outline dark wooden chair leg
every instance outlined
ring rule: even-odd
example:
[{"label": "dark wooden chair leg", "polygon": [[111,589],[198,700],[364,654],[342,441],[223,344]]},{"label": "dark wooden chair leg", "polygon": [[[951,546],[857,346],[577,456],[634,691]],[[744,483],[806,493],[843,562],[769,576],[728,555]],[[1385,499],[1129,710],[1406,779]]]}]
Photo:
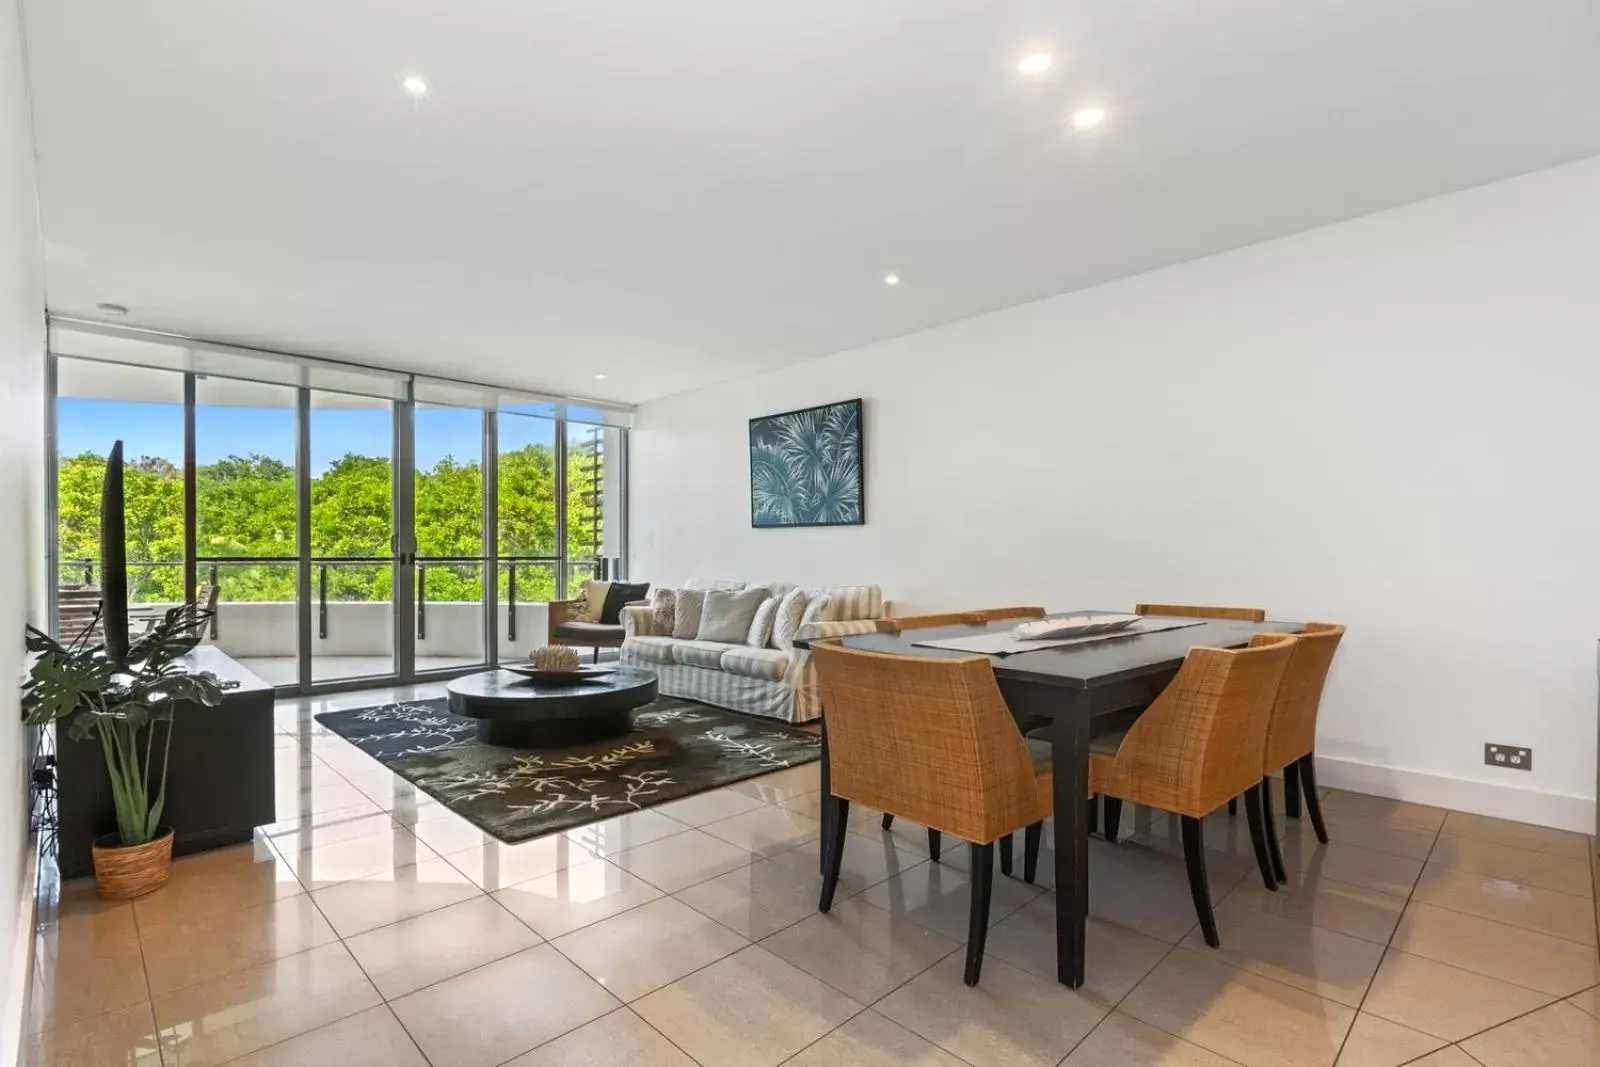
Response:
[{"label": "dark wooden chair leg", "polygon": [[1227,806],[1228,815],[1231,817],[1235,817],[1238,812],[1238,798],[1236,797],[1229,800]]},{"label": "dark wooden chair leg", "polygon": [[1031,884],[1036,881],[1039,855],[1041,849],[1042,839],[1043,821],[1028,825],[1024,831],[1024,851],[1023,874],[1024,881]]},{"label": "dark wooden chair leg", "polygon": [[1103,812],[1103,833],[1106,840],[1113,843],[1117,840],[1120,829],[1120,819],[1122,807],[1122,799],[1107,795],[1102,798]]},{"label": "dark wooden chair leg", "polygon": [[1325,845],[1330,842],[1320,805],[1314,763],[1314,753],[1308,753],[1298,761],[1299,778],[1302,784],[1305,804],[1319,842]]},{"label": "dark wooden chair leg", "polygon": [[886,812],[882,817],[881,824],[881,829],[886,832],[891,830],[895,816]]},{"label": "dark wooden chair leg", "polygon": [[1086,834],[1091,835],[1097,832],[1098,826],[1099,798],[1095,795],[1088,798],[1086,805],[1086,819],[1087,825]]},{"label": "dark wooden chair leg", "polygon": [[1287,884],[1286,868],[1276,827],[1271,792],[1271,779],[1263,779],[1260,789],[1262,821],[1265,836],[1274,874],[1280,884]]},{"label": "dark wooden chair leg", "polygon": [[[818,908],[821,913],[828,913],[832,906],[842,862],[842,855],[846,836],[845,832],[834,832],[827,840],[821,890]],[[847,826],[849,801],[843,798],[829,796],[824,799],[824,804],[831,809],[830,822],[836,827]]]},{"label": "dark wooden chair leg", "polygon": [[927,830],[930,857],[933,862],[939,862],[941,855],[941,836],[939,831],[932,829]]},{"label": "dark wooden chair leg", "polygon": [[1301,781],[1296,762],[1283,767],[1284,799],[1285,817],[1296,819],[1301,818]]},{"label": "dark wooden chair leg", "polygon": [[993,878],[994,844],[970,844],[971,876],[970,882],[971,896],[968,943],[964,979],[966,986],[975,986],[979,979],[984,955],[989,916]]},{"label": "dark wooden chair leg", "polygon": [[1276,892],[1280,882],[1268,847],[1262,804],[1263,786],[1256,786],[1246,792],[1246,812],[1253,849],[1263,883],[1268,890]]},{"label": "dark wooden chair leg", "polygon": [[1220,946],[1207,878],[1203,839],[1203,826],[1197,818],[1181,816],[1181,828],[1191,893],[1205,940],[1208,946],[1215,948]]},{"label": "dark wooden chair leg", "polygon": [[999,839],[1000,872],[1006,876],[1011,876],[1013,872],[1013,835],[1008,834]]}]

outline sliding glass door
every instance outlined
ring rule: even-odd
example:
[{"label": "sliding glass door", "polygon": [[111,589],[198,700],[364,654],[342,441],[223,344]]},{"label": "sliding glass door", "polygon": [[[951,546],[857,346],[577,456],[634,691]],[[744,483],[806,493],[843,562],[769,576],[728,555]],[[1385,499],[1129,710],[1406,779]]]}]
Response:
[{"label": "sliding glass door", "polygon": [[193,597],[216,604],[205,638],[272,684],[296,692],[443,677],[514,659],[547,642],[548,602],[573,594],[586,577],[618,574],[623,549],[625,431],[600,420],[568,421],[566,404],[506,397],[494,390],[348,370],[285,374],[276,382],[199,371],[192,351],[168,367],[145,367],[63,354],[51,349],[55,390],[53,486],[57,518],[53,555],[58,633],[76,634],[100,600],[100,495],[108,450],[121,439],[127,466],[129,586],[134,612],[152,615]]}]

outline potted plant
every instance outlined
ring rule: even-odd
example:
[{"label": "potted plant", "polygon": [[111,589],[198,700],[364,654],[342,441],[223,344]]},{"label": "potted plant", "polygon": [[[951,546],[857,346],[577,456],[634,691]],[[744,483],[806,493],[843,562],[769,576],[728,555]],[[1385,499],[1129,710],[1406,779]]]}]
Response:
[{"label": "potted plant", "polygon": [[[101,608],[87,627],[66,645],[30,625],[26,649],[35,655],[22,689],[22,713],[29,726],[65,721],[70,738],[80,742],[97,740],[102,748],[113,795],[117,829],[93,843],[93,857],[99,893],[109,899],[129,899],[152,891],[168,881],[173,839],[172,829],[161,824],[175,704],[185,702],[216,707],[227,685],[209,672],[191,670],[183,657],[197,645],[210,613],[194,603],[171,609],[136,641],[129,638],[123,506],[122,443],[117,441],[109,457],[102,503],[101,543],[103,587]],[[92,640],[97,625],[103,625],[104,640]]]}]

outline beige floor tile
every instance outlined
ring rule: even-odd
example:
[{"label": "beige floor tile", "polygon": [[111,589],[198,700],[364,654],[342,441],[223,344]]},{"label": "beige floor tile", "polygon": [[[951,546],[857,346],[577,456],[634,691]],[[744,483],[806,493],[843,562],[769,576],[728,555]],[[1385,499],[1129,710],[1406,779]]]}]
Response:
[{"label": "beige floor tile", "polygon": [[854,898],[835,902],[829,914],[816,914],[763,940],[762,947],[862,1003],[870,1005],[959,947],[959,943],[908,920]]},{"label": "beige floor tile", "polygon": [[645,809],[567,830],[563,836],[595,854],[610,857],[622,851],[642,846],[685,831],[688,826],[653,809]]},{"label": "beige floor tile", "polygon": [[748,940],[671,897],[665,897],[553,940],[552,944],[618,998],[628,1003],[697,969],[747,946]]},{"label": "beige floor tile", "polygon": [[[939,864],[929,863],[915,867],[906,873],[872,887],[860,895],[858,899],[943,935],[953,941],[965,943],[970,919],[970,882],[967,873]],[[1039,889],[1003,875],[994,875],[990,911],[990,927],[994,926],[1040,896]]]},{"label": "beige floor tile", "polygon": [[[1089,870],[1089,915],[1139,932],[1170,945],[1180,941],[1198,922],[1182,861],[1146,850],[1140,852],[1091,850]],[[1243,878],[1231,884],[1219,884],[1215,872],[1211,872],[1212,902],[1222,900],[1232,889],[1232,885],[1245,883]],[[1252,875],[1256,885],[1260,884],[1258,876]]]},{"label": "beige floor tile", "polygon": [[1333,1063],[1356,1013],[1353,1009],[1181,948],[1169,955],[1122,1003],[1120,1010],[1142,1021],[1250,1067],[1327,1067]]},{"label": "beige floor tile", "polygon": [[874,1005],[877,1012],[970,1063],[1029,1067],[1054,1065],[1100,1022],[1109,1009],[1054,982],[1044,981],[995,958],[986,959],[977,987],[968,987],[963,983],[964,952],[954,954]]},{"label": "beige floor tile", "polygon": [[491,897],[482,896],[381,927],[348,939],[345,944],[384,998],[392,999],[538,944],[541,939]]},{"label": "beige floor tile", "polygon": [[335,932],[308,897],[303,895],[186,922],[177,922],[141,927],[141,943],[151,994],[158,995],[304,951],[338,940]]},{"label": "beige floor tile", "polygon": [[303,788],[292,782],[278,783],[275,789],[275,812],[279,818],[290,818],[355,806],[370,801],[370,797],[329,769],[314,774],[311,787]]},{"label": "beige floor tile", "polygon": [[546,875],[597,858],[594,852],[566,835],[557,834],[512,845],[495,842],[484,843],[446,855],[449,862],[485,891],[492,892]]},{"label": "beige floor tile", "polygon": [[1063,1062],[1062,1067],[1234,1067],[1231,1061],[1118,1012],[1112,1012]]},{"label": "beige floor tile", "polygon": [[881,829],[882,812],[869,806],[851,804],[848,823],[852,831],[878,842],[892,842],[902,849],[920,853],[924,857],[928,856],[927,829],[921,825],[903,818],[896,818],[888,832]]},{"label": "beige floor tile", "polygon": [[1555,996],[1569,996],[1600,982],[1600,958],[1593,947],[1451,910],[1414,903],[1407,910],[1391,945],[1396,949]]},{"label": "beige floor tile", "polygon": [[[852,895],[927,862],[927,852],[910,847],[894,836],[876,833],[860,834],[852,831],[847,834],[841,862],[841,869],[837,892],[846,895]],[[815,890],[820,891],[820,837],[769,858],[772,862],[795,869]]]},{"label": "beige floor tile", "polygon": [[1398,1067],[1443,1047],[1446,1043],[1440,1039],[1399,1025],[1366,1012],[1360,1012],[1352,1026],[1337,1063],[1338,1067]]},{"label": "beige floor tile", "polygon": [[696,1067],[693,1061],[629,1009],[621,1008],[511,1061],[505,1067],[614,1067],[625,1064],[629,1067]]},{"label": "beige floor tile", "polygon": [[332,944],[200,983],[154,999],[153,1006],[165,1048],[171,1050],[166,1061],[186,1067],[206,1067],[224,1063],[381,1004],[380,996],[342,945]]},{"label": "beige floor tile", "polygon": [[1542,852],[1578,860],[1585,860],[1589,858],[1590,840],[1584,835],[1556,829],[1484,816],[1451,811],[1443,824],[1443,834],[1474,838],[1507,846]]},{"label": "beige floor tile", "polygon": [[860,1004],[759,947],[753,945],[646,996],[632,1006],[636,1012],[704,1067],[764,1067],[779,1064],[861,1010]]},{"label": "beige floor tile", "polygon": [[1287,886],[1270,893],[1258,881],[1246,880],[1226,898],[1228,902],[1247,904],[1281,918],[1309,924],[1383,945],[1389,941],[1406,905],[1406,898],[1323,877],[1309,883]]},{"label": "beige floor tile", "polygon": [[820,790],[786,798],[778,802],[779,806],[789,810],[820,821],[823,808],[823,795]]},{"label": "beige floor tile", "polygon": [[190,920],[266,903],[305,892],[294,873],[265,840],[255,844],[245,844],[174,860],[168,884],[153,893],[133,902],[133,909],[141,925],[152,925],[179,920]]},{"label": "beige floor tile", "polygon": [[53,921],[44,918],[34,941],[34,968],[30,1001],[30,1033],[145,1002],[148,995],[135,918],[131,906],[69,901]]},{"label": "beige floor tile", "polygon": [[484,832],[467,820],[452,813],[451,815],[419,822],[409,828],[417,838],[442,855],[501,844],[496,838]]},{"label": "beige floor tile", "polygon": [[[1079,993],[1108,1005],[1115,1005],[1145,977],[1172,946],[1131,929],[1091,916],[1086,927],[1086,981]],[[1054,897],[1046,895],[1025,906],[990,930],[985,950],[990,957],[1000,959],[1047,981],[1056,981],[1055,920]]]},{"label": "beige floor tile", "polygon": [[1328,790],[1322,802],[1325,815],[1337,818],[1358,817],[1374,822],[1408,826],[1438,831],[1448,814],[1445,809],[1426,806],[1369,795],[1338,790]]},{"label": "beige floor tile", "polygon": [[803,765],[733,783],[729,788],[774,804],[821,790],[820,761]]},{"label": "beige floor tile", "polygon": [[759,808],[705,825],[703,831],[763,857],[789,850],[820,835],[820,823],[816,820],[780,806],[764,805]]},{"label": "beige floor tile", "polygon": [[27,1039],[28,1063],[32,1067],[99,1067],[113,1064],[122,1067],[163,1067],[157,1034],[148,1002],[124,1008],[32,1035]]},{"label": "beige floor tile", "polygon": [[438,854],[415,838],[408,830],[391,822],[389,828],[361,836],[342,839],[324,844],[305,841],[299,833],[272,839],[274,846],[305,887],[312,890],[418,863],[423,860],[437,858]]},{"label": "beige floor tile", "polygon": [[688,831],[619,852],[609,857],[613,862],[665,892],[675,892],[749,864],[757,857],[746,849],[698,830]]},{"label": "beige floor tile", "polygon": [[1429,860],[1430,865],[1446,866],[1582,897],[1593,897],[1593,876],[1588,859],[1570,859],[1547,853],[1503,845],[1475,838],[1441,834]]},{"label": "beige floor tile", "polygon": [[767,806],[768,802],[731,788],[721,788],[700,793],[682,799],[655,806],[652,810],[693,827],[698,827]]},{"label": "beige floor tile", "polygon": [[1591,1067],[1600,1061],[1600,1021],[1567,1003],[1559,1003],[1505,1024],[1493,1030],[1461,1042],[1461,1047],[1484,1067]]},{"label": "beige floor tile", "polygon": [[1549,1003],[1552,997],[1441,963],[1390,949],[1384,958],[1363,1006],[1363,1011],[1452,1042]]},{"label": "beige floor tile", "polygon": [[1445,867],[1431,867],[1419,881],[1413,899],[1417,902],[1432,904],[1591,946],[1596,944],[1596,914],[1592,900]]},{"label": "beige floor tile", "polygon": [[1479,1063],[1456,1046],[1451,1046],[1412,1062],[1408,1067],[1483,1067]]},{"label": "beige floor tile", "polygon": [[874,1011],[868,1010],[856,1016],[785,1063],[785,1067],[956,1067],[966,1067],[962,1061]]},{"label": "beige floor tile", "polygon": [[1221,947],[1213,950],[1206,945],[1198,928],[1192,931],[1180,945],[1201,954],[1213,953],[1221,961],[1347,1006],[1358,1008],[1385,951],[1381,945],[1273,915],[1242,902],[1226,901],[1215,909]]},{"label": "beige floor tile", "polygon": [[606,860],[596,858],[496,891],[494,898],[546,939],[556,938],[663,896],[661,891]]},{"label": "beige floor tile", "polygon": [[[384,811],[370,800],[349,807],[302,815],[288,816],[275,822],[258,828],[258,834],[273,838],[292,833],[306,835],[307,841],[325,833],[337,833],[346,826],[359,825],[363,819],[376,815],[384,815]],[[364,836],[374,830],[364,827],[356,836]]]},{"label": "beige floor tile", "polygon": [[[1416,860],[1425,860],[1434,846],[1438,830],[1329,810],[1324,815],[1330,841]],[[1280,821],[1279,827],[1286,856],[1291,852],[1299,853],[1318,846],[1312,823],[1308,819]]]},{"label": "beige floor tile", "polygon": [[548,945],[543,944],[420,990],[392,1002],[391,1007],[434,1067],[493,1067],[614,1010],[619,1001]]},{"label": "beige floor tile", "polygon": [[337,933],[347,938],[417,915],[426,913],[482,895],[484,891],[444,859],[431,859],[418,864],[337,884],[313,893],[312,898]]},{"label": "beige floor tile", "polygon": [[1600,987],[1596,987],[1569,998],[1569,1002],[1595,1017],[1600,1019]]},{"label": "beige floor tile", "polygon": [[427,1062],[388,1007],[379,1006],[330,1024],[233,1061],[228,1067],[325,1067],[336,1064],[340,1067],[428,1067]]},{"label": "beige floor tile", "polygon": [[[752,940],[758,940],[817,913],[820,878],[764,859],[754,863],[678,892],[677,899]],[[842,886],[835,897],[836,904],[854,895]]]},{"label": "beige floor tile", "polygon": [[1395,896],[1406,897],[1411,891],[1423,869],[1422,861],[1333,841],[1329,845],[1302,852],[1286,851],[1285,858],[1290,886],[1298,887],[1329,879],[1380,891]]}]

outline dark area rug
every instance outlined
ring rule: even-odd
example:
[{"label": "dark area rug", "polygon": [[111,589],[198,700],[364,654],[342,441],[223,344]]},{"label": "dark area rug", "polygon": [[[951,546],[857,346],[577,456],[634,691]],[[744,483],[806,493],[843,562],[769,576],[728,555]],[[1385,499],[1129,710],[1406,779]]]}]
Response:
[{"label": "dark area rug", "polygon": [[559,748],[511,749],[480,744],[475,737],[476,721],[450,714],[447,699],[391,704],[317,714],[318,721],[495,838],[512,843],[655,805],[820,758],[820,740],[816,734],[793,726],[666,697],[633,712],[633,730],[615,739]]}]

